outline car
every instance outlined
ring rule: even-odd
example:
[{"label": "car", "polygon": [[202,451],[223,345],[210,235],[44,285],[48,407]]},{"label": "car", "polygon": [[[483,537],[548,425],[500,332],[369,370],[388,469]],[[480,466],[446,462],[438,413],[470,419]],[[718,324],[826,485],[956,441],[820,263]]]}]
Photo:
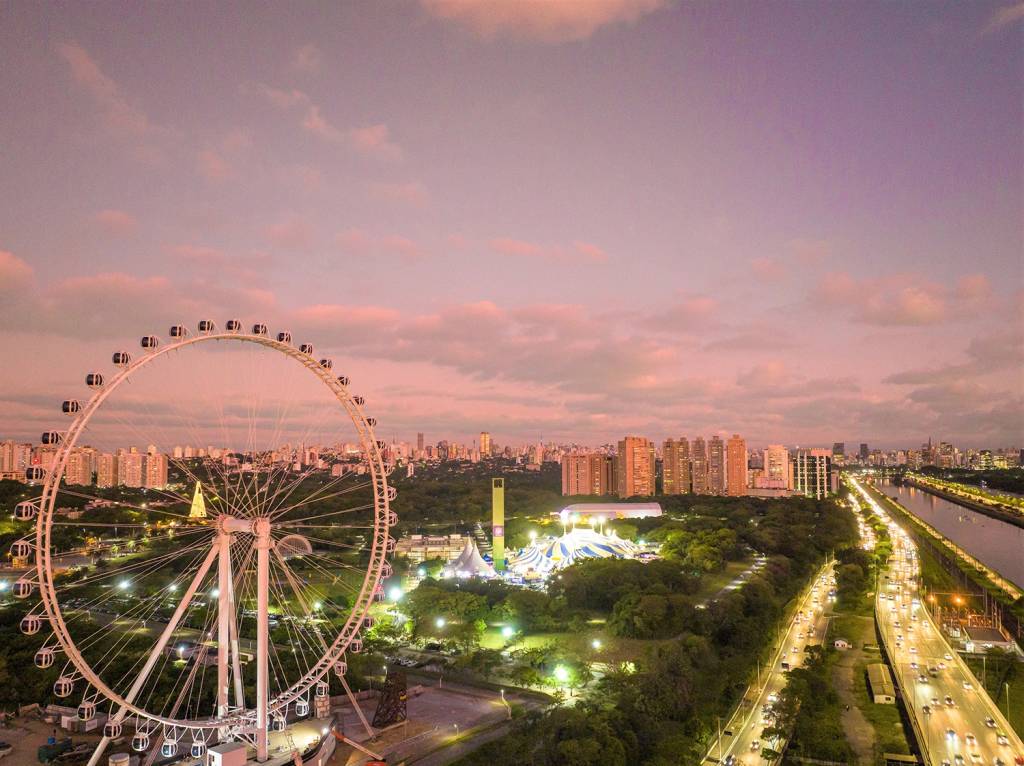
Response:
[{"label": "car", "polygon": [[965,732],[964,738],[967,744],[972,745],[976,744],[976,738],[974,734],[970,732]]},{"label": "car", "polygon": [[955,704],[953,699],[950,695],[946,695],[944,699],[945,705],[951,707],[953,707]]},{"label": "car", "polygon": [[986,727],[991,728],[996,728],[996,724],[995,720],[991,717],[987,717],[984,722]]},{"label": "car", "polygon": [[1007,766],[1005,761],[1004,761],[999,757],[995,757],[994,761],[993,762],[993,766]]},{"label": "car", "polygon": [[951,762],[947,759],[943,759],[941,763],[941,766],[952,766]]},{"label": "car", "polygon": [[915,646],[911,646],[910,645],[909,650],[911,654],[917,654],[917,647]]},{"label": "car", "polygon": [[949,653],[945,653],[943,658],[947,661],[952,661],[953,659],[952,655]]},{"label": "car", "polygon": [[1002,732],[998,732],[996,736],[997,743],[1000,745],[1009,745],[1009,740],[1006,734]]},{"label": "car", "polygon": [[724,766],[736,766],[737,761],[735,755],[729,754],[723,762]]},{"label": "car", "polygon": [[756,739],[751,742],[751,748],[750,746],[751,751],[759,751],[761,748],[761,741]]},{"label": "car", "polygon": [[954,729],[950,728],[947,728],[946,733],[946,737],[949,739],[956,739],[957,735]]},{"label": "car", "polygon": [[972,683],[968,680],[964,680],[963,683],[963,688],[966,690],[970,690],[973,688]]},{"label": "car", "polygon": [[922,712],[926,715],[930,715],[932,711],[932,709],[930,705],[926,704],[922,706]]},{"label": "car", "polygon": [[956,754],[954,757],[954,762],[955,766],[964,766],[965,762],[964,757],[960,754]]},{"label": "car", "polygon": [[970,754],[971,764],[980,764],[984,763],[982,756],[978,752],[973,752]]},{"label": "car", "polygon": [[937,706],[941,703],[938,697],[932,697],[930,703],[931,701],[932,706]]},{"label": "car", "polygon": [[930,680],[927,675],[921,674],[920,674],[917,679],[918,682],[923,684],[927,684],[931,681]]}]

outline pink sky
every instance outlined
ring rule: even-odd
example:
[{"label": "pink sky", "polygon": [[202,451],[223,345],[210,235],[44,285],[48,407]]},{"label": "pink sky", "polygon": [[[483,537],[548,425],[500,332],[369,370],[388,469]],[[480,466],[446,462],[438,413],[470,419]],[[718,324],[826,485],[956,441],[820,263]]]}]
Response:
[{"label": "pink sky", "polygon": [[1022,68],[1020,3],[680,3],[639,0],[499,4],[474,0],[407,1],[330,7],[303,16],[284,6],[172,6],[15,4],[0,11],[0,190],[0,345],[0,437],[33,438],[56,422],[61,398],[85,395],[82,374],[109,368],[109,352],[199,318],[258,320],[317,344],[354,378],[388,436],[466,439],[488,429],[499,443],[550,440],[602,443],[632,432],[653,437],[740,432],[753,443],[916,445],[930,437],[991,448],[1024,442]]}]

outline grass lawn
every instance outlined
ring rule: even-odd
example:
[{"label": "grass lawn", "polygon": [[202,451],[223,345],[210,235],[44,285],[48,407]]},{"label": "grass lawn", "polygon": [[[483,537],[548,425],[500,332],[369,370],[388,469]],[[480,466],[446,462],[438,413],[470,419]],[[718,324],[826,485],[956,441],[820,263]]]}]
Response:
[{"label": "grass lawn", "polygon": [[[560,632],[538,633],[520,637],[508,646],[511,650],[538,648],[553,644],[572,656],[595,662],[616,664],[634,660],[648,649],[662,642],[658,640],[646,640],[623,638],[612,636],[605,632],[603,621],[594,621],[590,622],[587,630],[582,633]],[[500,627],[492,626],[487,628],[481,641],[481,647],[492,649],[504,649],[508,642],[501,636]],[[600,647],[595,649],[592,643],[595,639],[600,642]]]},{"label": "grass lawn", "polygon": [[727,563],[725,569],[721,572],[709,574],[701,578],[701,586],[694,596],[698,602],[713,597],[740,574],[750,567],[753,562],[753,557],[742,560]]}]

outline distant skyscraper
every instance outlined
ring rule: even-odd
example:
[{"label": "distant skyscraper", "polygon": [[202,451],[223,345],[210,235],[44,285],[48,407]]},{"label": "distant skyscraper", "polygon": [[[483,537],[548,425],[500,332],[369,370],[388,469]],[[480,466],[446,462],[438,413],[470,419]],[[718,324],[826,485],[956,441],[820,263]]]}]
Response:
[{"label": "distant skyscraper", "polygon": [[490,433],[485,431],[480,433],[480,440],[479,445],[481,458],[485,458],[491,456],[491,437]]},{"label": "distant skyscraper", "polygon": [[88,485],[92,484],[92,459],[91,450],[74,448],[68,456],[65,471],[65,480],[68,485]]},{"label": "distant skyscraper", "polygon": [[832,480],[832,454],[830,450],[824,449],[798,449],[793,457],[794,489],[806,496],[820,499],[825,497],[833,489]]},{"label": "distant skyscraper", "polygon": [[144,483],[145,487],[153,489],[162,489],[166,487],[168,483],[168,459],[166,455],[154,451],[147,454],[145,460],[145,479]]},{"label": "distant skyscraper", "polygon": [[117,466],[117,484],[134,488],[140,488],[144,485],[143,454],[134,448],[127,452],[122,452],[118,455]]},{"label": "distant skyscraper", "polygon": [[708,471],[708,457],[706,444],[703,437],[697,436],[691,446],[691,474],[692,490],[694,494],[709,494]]},{"label": "distant skyscraper", "polygon": [[564,454],[561,459],[562,481],[562,496],[590,494],[591,481],[590,470],[590,455],[584,453]]},{"label": "distant skyscraper", "polygon": [[789,453],[786,447],[779,445],[770,445],[764,450],[762,488],[769,489],[792,489],[791,480],[791,473]]},{"label": "distant skyscraper", "polygon": [[423,455],[424,447],[424,435],[421,431],[417,435],[417,452],[420,457],[424,456]]},{"label": "distant skyscraper", "polygon": [[861,443],[859,450],[859,459],[862,463],[866,463],[868,461],[870,453],[869,451],[869,447],[867,443]]},{"label": "distant skyscraper", "polygon": [[748,455],[745,440],[735,433],[728,441],[726,448],[727,480],[727,491],[729,495],[738,496],[747,494]]},{"label": "distant skyscraper", "polygon": [[708,489],[711,494],[724,495],[726,481],[725,450],[723,441],[716,435],[708,442]]},{"label": "distant skyscraper", "polygon": [[115,486],[118,482],[118,457],[109,453],[103,453],[97,457],[97,487],[102,488],[109,488]]},{"label": "distant skyscraper", "polygon": [[691,487],[690,470],[690,455],[689,442],[684,436],[678,440],[668,439],[663,443],[663,492],[667,495],[685,494],[690,492]]},{"label": "distant skyscraper", "polygon": [[833,455],[837,457],[843,457],[845,454],[845,442],[835,442],[833,448]]},{"label": "distant skyscraper", "polygon": [[655,463],[654,444],[644,437],[628,436],[618,442],[618,471],[617,488],[619,497],[647,496],[655,494]]}]

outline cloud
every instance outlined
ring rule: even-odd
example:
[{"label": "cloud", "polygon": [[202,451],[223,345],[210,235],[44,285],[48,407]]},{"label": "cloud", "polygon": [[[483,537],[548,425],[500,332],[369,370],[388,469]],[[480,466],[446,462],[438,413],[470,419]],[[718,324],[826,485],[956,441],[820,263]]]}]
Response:
[{"label": "cloud", "polygon": [[831,244],[825,240],[795,239],[789,242],[789,249],[798,260],[805,264],[812,264],[819,263],[825,260],[830,256],[832,251]]},{"label": "cloud", "polygon": [[308,43],[301,46],[294,51],[290,64],[290,68],[295,71],[308,74],[315,74],[319,73],[322,65],[322,52],[314,43]]},{"label": "cloud", "polygon": [[376,201],[380,201],[403,204],[418,208],[426,207],[428,200],[427,190],[418,180],[404,183],[374,183],[369,186],[369,197]]},{"label": "cloud", "polygon": [[17,293],[28,289],[32,286],[34,278],[34,270],[30,265],[10,252],[0,250],[0,293]]},{"label": "cloud", "polygon": [[70,66],[72,75],[77,83],[83,87],[102,111],[108,128],[114,132],[139,137],[151,131],[153,127],[146,115],[127,101],[117,84],[101,70],[99,66],[85,49],[76,43],[69,42],[56,45],[58,52]]},{"label": "cloud", "polygon": [[751,270],[761,281],[779,281],[785,274],[785,270],[782,263],[775,259],[767,257],[760,257],[750,260],[750,266]]},{"label": "cloud", "polygon": [[210,182],[219,182],[228,179],[232,174],[232,170],[228,162],[219,154],[212,150],[208,149],[200,152],[197,161],[197,166],[199,174]]},{"label": "cloud", "polygon": [[410,259],[420,259],[426,257],[427,253],[418,243],[408,238],[398,235],[374,235],[360,229],[353,228],[339,233],[336,238],[336,242],[346,253],[354,256],[365,257],[398,256]]},{"label": "cloud", "polygon": [[995,10],[990,16],[982,30],[982,35],[992,34],[1000,31],[1006,27],[1024,19],[1024,2],[1019,2],[1008,6],[1004,6]]},{"label": "cloud", "polygon": [[502,2],[498,0],[421,0],[421,6],[429,13],[438,18],[455,23],[485,39],[505,37],[553,43],[587,39],[602,27],[635,23],[642,18],[669,5],[668,0],[531,0],[516,2]]},{"label": "cloud", "polygon": [[968,361],[935,366],[928,368],[908,370],[890,375],[883,379],[884,383],[899,385],[921,385],[954,382],[966,377],[979,378],[1001,372],[1024,370],[1024,331],[1019,327],[1011,327],[1002,330],[988,331],[970,341],[965,350]]},{"label": "cloud", "polygon": [[281,89],[260,83],[247,86],[243,89],[254,91],[260,95],[269,103],[278,109],[285,110],[300,106],[305,106],[311,104],[309,96],[303,91],[296,89]]},{"label": "cloud", "polygon": [[681,335],[692,334],[699,328],[704,329],[714,322],[719,309],[719,301],[712,296],[701,294],[684,294],[666,309],[652,313],[643,320],[644,326],[659,332]]},{"label": "cloud", "polygon": [[276,223],[265,226],[262,231],[263,237],[272,245],[288,250],[306,251],[312,247],[313,237],[311,227],[305,219],[298,216],[290,216]]},{"label": "cloud", "polygon": [[812,294],[813,301],[823,308],[850,308],[853,320],[880,326],[921,326],[941,323],[948,318],[947,308],[946,289],[915,275],[896,275],[882,279],[858,280],[844,272],[832,272],[822,276]]},{"label": "cloud", "polygon": [[539,259],[558,261],[570,261],[596,263],[608,261],[607,253],[595,245],[580,241],[574,241],[570,246],[550,245],[542,245],[511,238],[494,238],[488,244],[492,251],[500,255],[516,258]]},{"label": "cloud", "polygon": [[990,300],[992,296],[992,284],[986,275],[978,273],[963,276],[956,282],[956,297],[969,304],[978,304]]},{"label": "cloud", "polygon": [[136,219],[125,211],[116,209],[105,209],[94,214],[91,219],[94,225],[106,234],[117,237],[128,236],[136,231],[138,223]]},{"label": "cloud", "polygon": [[403,155],[402,147],[390,140],[390,132],[387,125],[381,124],[346,130],[341,129],[330,123],[323,115],[319,106],[312,103],[307,109],[302,121],[302,127],[308,132],[326,141],[345,145],[360,154],[388,160],[400,160]]}]

